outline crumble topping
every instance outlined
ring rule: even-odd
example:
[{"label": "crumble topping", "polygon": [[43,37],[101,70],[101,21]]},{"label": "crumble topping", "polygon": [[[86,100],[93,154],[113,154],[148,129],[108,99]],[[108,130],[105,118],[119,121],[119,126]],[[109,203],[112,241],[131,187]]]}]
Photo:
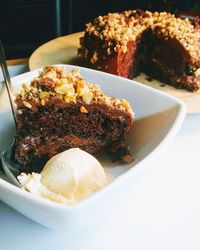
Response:
[{"label": "crumble topping", "polygon": [[[22,84],[22,88],[21,92],[17,95],[15,101],[18,107],[25,107],[31,110],[33,106],[43,106],[47,103],[52,99],[55,100],[57,99],[62,101],[65,103],[76,103],[77,101],[82,102],[87,105],[91,103],[104,103],[109,106],[114,106],[120,110],[125,111],[132,112],[131,108],[128,102],[123,99],[121,100],[107,96],[103,93],[98,85],[88,83],[80,74],[79,69],[74,69],[70,72],[67,72],[63,67],[51,66],[47,66],[40,72],[39,76],[34,78],[31,82],[30,86],[25,85],[27,84]],[[80,107],[80,112],[87,113],[87,109],[84,105]]]},{"label": "crumble topping", "polygon": [[[107,56],[119,51],[127,52],[127,43],[130,41],[135,41],[138,36],[145,30],[149,28],[156,32],[159,36],[159,34],[165,39],[174,38],[179,40],[190,54],[197,59],[199,57],[200,43],[200,33],[190,22],[188,18],[184,19],[178,18],[173,14],[165,12],[155,12],[135,10],[131,10],[120,13],[108,13],[108,15],[102,16],[97,17],[93,22],[86,24],[86,28],[85,32],[96,37],[104,42],[104,46],[108,49],[106,49]],[[81,47],[78,53],[87,58],[88,56],[88,49],[84,47],[83,37],[81,43]],[[98,54],[95,50],[90,59],[91,63],[96,63],[98,59]]]},{"label": "crumble topping", "polygon": [[200,68],[198,68],[194,73],[196,77],[200,76]]}]

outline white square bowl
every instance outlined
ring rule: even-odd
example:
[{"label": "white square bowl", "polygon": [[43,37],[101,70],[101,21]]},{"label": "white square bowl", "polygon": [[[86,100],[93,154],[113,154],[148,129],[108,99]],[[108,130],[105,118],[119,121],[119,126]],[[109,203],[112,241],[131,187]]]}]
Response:
[{"label": "white square bowl", "polygon": [[[145,166],[148,166],[150,162],[176,135],[184,119],[186,112],[185,104],[177,99],[159,91],[143,85],[134,81],[86,68],[79,67],[81,73],[88,82],[99,84],[101,88],[106,94],[114,97],[128,99],[135,114],[135,123],[127,139],[131,149],[135,157],[135,161],[127,165],[114,165],[108,161],[103,161],[103,165],[107,171],[112,173],[115,177],[113,181],[104,188],[77,204],[64,206],[35,196],[17,187],[2,178],[0,178],[0,199],[21,213],[35,221],[52,229],[67,230],[76,230],[84,227],[96,220],[115,207],[123,195],[126,195],[126,190],[132,186],[137,179],[137,173],[145,170]],[[0,153],[10,145],[13,139],[14,132],[14,127],[12,124],[12,119],[5,96],[0,96]],[[12,79],[13,88],[17,91],[20,89],[22,83],[29,83],[31,79],[37,75],[41,69],[17,76]],[[58,65],[70,70],[78,66]]]}]

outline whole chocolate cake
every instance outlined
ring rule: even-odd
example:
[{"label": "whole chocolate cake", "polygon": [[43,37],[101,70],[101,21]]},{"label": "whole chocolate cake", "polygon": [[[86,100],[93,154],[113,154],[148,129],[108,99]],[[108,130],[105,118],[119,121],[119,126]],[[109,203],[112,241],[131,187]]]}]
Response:
[{"label": "whole chocolate cake", "polygon": [[15,147],[15,160],[21,165],[21,171],[25,172],[40,171],[48,160],[53,156],[60,152],[73,147],[78,147],[94,155],[99,155],[106,150],[113,156],[114,160],[121,160],[128,163],[134,159],[130,154],[124,139],[131,127],[133,122],[133,113],[128,102],[124,99],[120,100],[105,95],[100,89],[98,85],[89,84],[80,74],[79,70],[75,69],[69,72],[60,67],[49,66],[44,68],[38,77],[34,78],[29,87],[24,84],[20,94],[16,96],[17,112],[17,133]]},{"label": "whole chocolate cake", "polygon": [[77,53],[93,64],[95,68],[111,73],[128,78],[132,78],[142,71],[153,77],[170,84],[178,88],[184,88],[190,91],[196,91],[200,89],[200,27],[198,22],[190,22],[188,18],[183,19],[176,17],[172,14],[164,12],[154,12],[138,10],[131,10],[120,13],[110,13],[107,15],[98,17],[86,25],[86,29],[84,35],[80,40],[80,47]]}]

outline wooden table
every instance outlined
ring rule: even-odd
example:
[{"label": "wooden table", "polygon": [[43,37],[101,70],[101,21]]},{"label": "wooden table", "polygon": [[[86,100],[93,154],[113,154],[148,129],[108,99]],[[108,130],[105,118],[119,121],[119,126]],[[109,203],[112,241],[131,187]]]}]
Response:
[{"label": "wooden table", "polygon": [[29,58],[21,58],[17,59],[11,59],[6,61],[8,66],[10,66],[22,64],[28,64]]}]

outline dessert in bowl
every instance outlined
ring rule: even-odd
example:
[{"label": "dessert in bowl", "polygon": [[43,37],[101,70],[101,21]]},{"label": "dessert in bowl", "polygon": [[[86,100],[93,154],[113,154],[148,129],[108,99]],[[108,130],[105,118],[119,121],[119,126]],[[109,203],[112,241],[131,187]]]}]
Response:
[{"label": "dessert in bowl", "polygon": [[[115,206],[122,196],[126,194],[126,190],[134,187],[135,183],[137,183],[138,173],[142,173],[154,157],[173,139],[181,125],[185,115],[185,105],[177,99],[148,87],[142,85],[130,80],[109,74],[93,70],[79,67],[80,73],[88,82],[97,83],[105,94],[120,99],[126,99],[129,103],[135,114],[135,121],[127,137],[128,144],[130,148],[130,152],[133,152],[135,160],[128,164],[123,164],[119,162],[113,163],[106,158],[99,160],[104,169],[114,177],[110,183],[93,194],[77,203],[64,205],[41,198],[14,186],[5,180],[0,179],[0,194],[1,200],[28,217],[50,228],[68,230],[82,228],[98,218],[102,216]],[[0,134],[6,135],[7,141],[7,145],[0,140],[0,148],[1,152],[9,147],[9,143],[13,138],[13,128],[9,119],[4,118],[9,116],[8,110],[1,110],[0,114],[2,123]],[[20,75],[12,79],[13,86],[16,92],[19,93],[22,83],[30,83],[33,78],[37,76],[42,69]],[[78,67],[67,65],[58,65],[70,71]]]}]

